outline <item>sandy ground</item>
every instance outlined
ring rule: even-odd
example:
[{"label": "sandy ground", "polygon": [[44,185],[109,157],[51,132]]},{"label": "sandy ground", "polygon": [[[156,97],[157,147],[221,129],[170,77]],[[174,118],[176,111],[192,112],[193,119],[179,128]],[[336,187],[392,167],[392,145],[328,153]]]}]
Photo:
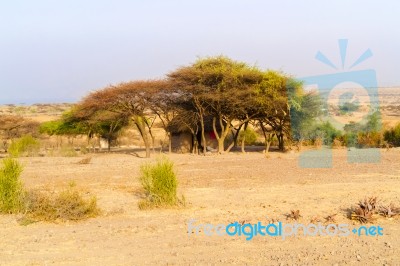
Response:
[{"label": "sandy ground", "polygon": [[81,222],[56,224],[40,222],[24,226],[17,224],[18,215],[0,215],[0,265],[220,265],[400,265],[400,218],[380,218],[368,226],[378,225],[384,228],[383,236],[357,236],[353,234],[345,237],[332,236],[291,236],[284,240],[280,237],[268,237],[256,236],[248,242],[243,236],[206,236],[204,232],[188,234],[188,221],[195,218],[197,223],[227,224],[237,221],[249,223],[281,221],[285,223],[294,223],[285,216],[293,209],[299,209],[302,216],[299,221],[307,225],[314,216],[324,217],[337,212],[336,223],[349,223],[351,228],[360,226],[347,218],[348,210],[364,197],[374,195],[387,202],[393,201],[400,206],[400,149],[383,150],[380,164],[347,164],[346,159],[346,150],[334,150],[334,161],[332,169],[303,169],[298,167],[298,153],[272,153],[268,160],[260,153],[199,156],[173,154],[169,156],[175,163],[180,184],[179,193],[185,195],[188,206],[182,209],[153,210],[143,211],[138,209],[137,204],[142,195],[138,178],[139,164],[149,160],[126,154],[96,154],[89,165],[76,164],[81,158],[44,157],[20,158],[25,167],[22,177],[26,187],[61,190],[73,180],[83,192],[96,195],[103,214],[99,217]]}]

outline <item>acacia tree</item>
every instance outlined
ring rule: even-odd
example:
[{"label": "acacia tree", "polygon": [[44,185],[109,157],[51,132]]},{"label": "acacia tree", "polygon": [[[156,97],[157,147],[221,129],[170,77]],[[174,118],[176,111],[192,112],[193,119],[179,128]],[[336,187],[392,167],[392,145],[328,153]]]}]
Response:
[{"label": "acacia tree", "polygon": [[7,152],[8,146],[13,139],[18,138],[24,135],[31,135],[34,137],[38,137],[39,129],[39,123],[34,121],[28,120],[20,116],[10,115],[0,115],[0,134],[2,143],[5,151]]},{"label": "acacia tree", "polygon": [[98,110],[86,108],[84,105],[78,105],[67,119],[74,124],[79,128],[88,136],[88,140],[94,136],[94,135],[98,135],[99,137],[107,140],[107,146],[109,152],[111,148],[111,142],[117,138],[120,131],[129,124],[129,117],[124,113],[118,113],[100,109]]},{"label": "acacia tree", "polygon": [[149,107],[152,113],[154,113],[161,122],[161,127],[163,128],[168,139],[168,149],[170,154],[172,151],[172,139],[171,132],[169,129],[169,125],[178,114],[183,110],[181,105],[183,105],[182,98],[182,94],[172,89],[171,84],[166,80],[157,82],[153,88],[152,95],[149,99]]},{"label": "acacia tree", "polygon": [[151,128],[152,124],[148,118],[151,114],[152,98],[160,87],[164,86],[164,80],[150,80],[144,81],[140,80],[138,81],[127,82],[114,86],[110,86],[104,89],[93,92],[84,98],[80,103],[84,109],[106,110],[112,112],[129,116],[137,128],[141,136],[145,146],[146,152],[146,157],[150,157],[150,151],[151,143],[150,139],[151,135]]},{"label": "acacia tree", "polygon": [[[244,63],[234,61],[226,57],[221,56],[217,57],[212,57],[199,60],[192,65],[180,68],[168,75],[169,79],[175,86],[188,93],[193,107],[198,114],[201,127],[201,132],[203,148],[203,152],[205,152],[204,120],[205,116],[210,115],[213,117],[212,124],[214,133],[218,143],[218,152],[221,153],[228,151],[233,147],[234,142],[225,150],[224,144],[227,137],[234,127],[239,128],[245,123],[251,120],[255,114],[252,109],[253,104],[254,86],[262,79],[262,73],[257,69],[249,66]],[[236,125],[232,125],[235,121]]]},{"label": "acacia tree", "polygon": [[294,79],[276,71],[269,70],[264,73],[262,82],[259,83],[256,89],[257,94],[256,99],[258,112],[256,120],[256,125],[260,127],[264,135],[266,148],[266,154],[268,153],[272,140],[276,137],[278,141],[278,147],[280,150],[284,150],[284,137],[291,138],[290,123],[290,110],[294,108],[299,108],[299,95],[303,92],[302,84]]}]

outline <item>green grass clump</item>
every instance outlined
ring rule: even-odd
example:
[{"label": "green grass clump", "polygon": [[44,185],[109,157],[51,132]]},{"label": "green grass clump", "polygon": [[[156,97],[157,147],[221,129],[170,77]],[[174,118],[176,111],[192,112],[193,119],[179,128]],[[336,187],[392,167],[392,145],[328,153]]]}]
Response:
[{"label": "green grass clump", "polygon": [[34,138],[30,135],[27,135],[20,138],[13,140],[11,144],[8,149],[8,153],[13,157],[26,156],[33,156],[37,155],[40,149],[40,145],[39,141]]},{"label": "green grass clump", "polygon": [[239,142],[242,142],[243,138],[245,140],[245,144],[248,145],[253,145],[256,143],[258,136],[256,132],[253,129],[249,128],[245,129],[247,130],[240,131],[239,136]]},{"label": "green grass clump", "polygon": [[2,160],[2,165],[0,168],[0,212],[5,213],[16,213],[22,210],[24,203],[24,192],[22,184],[20,180],[20,175],[23,169],[17,160],[11,158],[7,158]]},{"label": "green grass clump", "polygon": [[140,180],[144,189],[146,193],[146,199],[139,202],[139,209],[145,209],[155,207],[173,206],[183,203],[183,201],[178,199],[177,194],[177,189],[178,183],[174,169],[174,165],[173,162],[164,157],[157,159],[156,163],[147,163],[141,166],[140,170],[141,174],[140,176]]},{"label": "green grass clump", "polygon": [[23,169],[17,160],[12,158],[7,158],[2,160],[0,168],[0,213],[5,213],[9,214],[16,213],[26,213],[20,224],[26,225],[36,221],[65,221],[69,220],[76,221],[94,217],[100,214],[100,210],[97,206],[97,200],[95,196],[88,199],[84,198],[79,190],[75,188],[75,184],[71,183],[69,188],[59,193],[50,194],[37,191],[25,191],[22,183],[19,179]]}]

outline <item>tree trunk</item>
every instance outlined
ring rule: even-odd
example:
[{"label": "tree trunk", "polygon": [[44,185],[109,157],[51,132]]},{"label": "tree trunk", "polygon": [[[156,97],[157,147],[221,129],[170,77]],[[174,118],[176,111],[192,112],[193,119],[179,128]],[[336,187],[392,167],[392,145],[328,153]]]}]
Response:
[{"label": "tree trunk", "polygon": [[206,145],[205,132],[204,123],[204,119],[202,114],[200,114],[200,118],[201,130],[201,138],[202,144],[201,142],[203,149],[203,154],[206,155]]},{"label": "tree trunk", "polygon": [[240,131],[243,125],[240,125],[238,129],[234,135],[233,133],[234,147],[237,147],[237,142]]},{"label": "tree trunk", "polygon": [[279,149],[280,151],[284,151],[284,143],[283,134],[281,133],[280,132],[277,136],[279,145]]},{"label": "tree trunk", "polygon": [[244,125],[244,132],[243,137],[241,143],[241,149],[242,153],[245,153],[245,138],[246,136],[245,131],[246,131],[248,126],[248,122],[247,121]]},{"label": "tree trunk", "polygon": [[172,137],[171,133],[168,133],[169,148],[168,150],[170,155],[172,152]]},{"label": "tree trunk", "polygon": [[148,134],[146,130],[146,126],[142,116],[134,116],[134,121],[141,135],[144,142],[145,147],[146,151],[146,158],[149,158],[150,156],[150,142]]},{"label": "tree trunk", "polygon": [[[217,140],[218,146],[218,153],[221,154],[225,152],[225,148],[224,144],[226,137],[228,134],[231,128],[231,121],[227,121],[226,126],[224,126],[223,122],[222,117],[219,117],[219,121],[221,129],[221,133],[219,134],[216,128],[216,117],[214,117],[213,120],[213,130]],[[229,150],[231,149],[230,147]]]}]

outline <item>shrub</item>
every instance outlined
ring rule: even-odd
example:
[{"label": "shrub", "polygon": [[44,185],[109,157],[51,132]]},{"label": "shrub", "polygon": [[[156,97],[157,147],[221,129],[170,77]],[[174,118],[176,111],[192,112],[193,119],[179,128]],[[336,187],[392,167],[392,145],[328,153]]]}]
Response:
[{"label": "shrub", "polygon": [[322,138],[323,140],[323,144],[326,145],[332,145],[333,140],[342,136],[342,132],[334,127],[330,122],[324,122],[324,123],[316,125],[312,135],[315,135],[310,137],[313,139]]},{"label": "shrub", "polygon": [[240,131],[238,139],[239,142],[242,142],[243,138],[245,139],[245,144],[248,145],[253,145],[256,143],[258,136],[256,132],[252,129],[250,128],[245,129],[247,130],[241,131]]},{"label": "shrub", "polygon": [[15,159],[7,158],[2,160],[2,166],[0,169],[0,212],[5,213],[15,213],[19,211],[23,208],[24,192],[22,184],[20,180],[20,175],[23,169],[21,165]]},{"label": "shrub", "polygon": [[396,126],[389,130],[386,130],[384,133],[384,140],[393,145],[394,146],[400,146],[400,124],[399,122]]},{"label": "shrub", "polygon": [[359,132],[357,136],[357,142],[359,147],[367,147],[371,148],[376,147],[380,147],[383,142],[382,135],[380,132]]},{"label": "shrub", "polygon": [[31,156],[35,155],[39,152],[40,146],[39,141],[34,138],[30,135],[26,135],[13,141],[12,142],[8,149],[9,154],[14,157],[25,156]]},{"label": "shrub", "polygon": [[97,200],[95,196],[89,199],[84,199],[79,191],[71,186],[70,188],[55,195],[51,195],[36,191],[31,191],[27,197],[27,213],[28,217],[36,220],[47,221],[54,221],[58,220],[65,221],[70,220],[77,221],[97,216],[100,212],[97,206]]},{"label": "shrub", "polygon": [[140,202],[139,205],[141,209],[145,208],[154,207],[171,206],[176,205],[181,202],[177,197],[177,189],[178,183],[174,169],[174,165],[171,161],[164,157],[160,158],[153,164],[149,163],[143,164],[140,169],[141,174],[140,176],[140,180],[145,191],[147,196],[146,200]]}]

